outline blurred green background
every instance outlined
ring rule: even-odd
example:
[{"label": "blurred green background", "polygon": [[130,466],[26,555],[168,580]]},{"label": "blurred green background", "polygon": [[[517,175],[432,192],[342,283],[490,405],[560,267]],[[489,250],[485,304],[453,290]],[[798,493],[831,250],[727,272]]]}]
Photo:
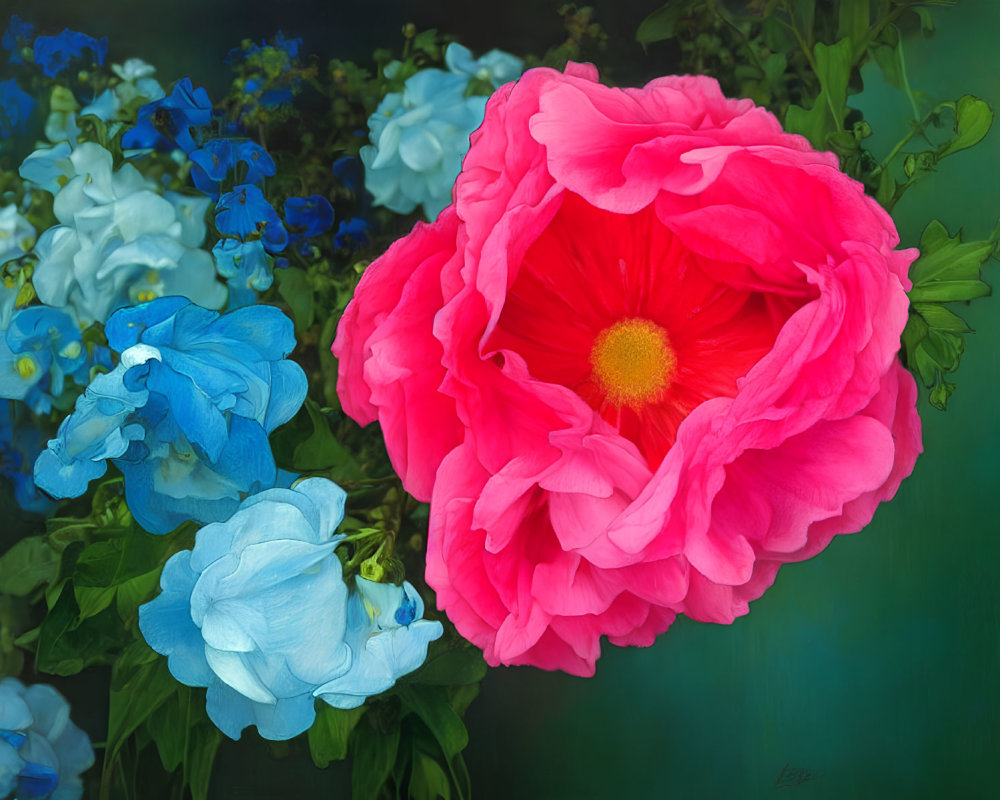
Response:
[{"label": "blurred green background", "polygon": [[[471,740],[466,754],[477,798],[887,798],[1000,797],[993,771],[1000,762],[1000,523],[996,520],[1000,487],[1000,308],[996,297],[977,302],[965,315],[974,329],[947,413],[922,405],[925,453],[897,496],[862,534],[837,538],[822,556],[783,569],[773,588],[731,627],[680,621],[649,650],[606,648],[595,678],[586,680],[524,668],[491,670],[467,718]],[[14,10],[51,32],[65,27],[109,38],[112,61],[137,55],[157,65],[163,83],[188,75],[218,97],[229,79],[220,59],[244,37],[263,38],[278,29],[305,38],[304,51],[366,62],[373,46],[398,46],[400,26],[409,21],[456,35],[477,52],[496,46],[516,52],[539,52],[560,40],[559,0],[475,5],[448,1],[285,2],[186,0],[167,2],[3,0],[1,18]],[[939,33],[930,41],[914,36],[905,47],[911,85],[941,100],[972,92],[1000,111],[1000,58],[996,46],[1000,7],[994,0],[961,0],[955,8],[934,8]],[[934,217],[976,239],[988,235],[1000,213],[1000,128],[979,147],[951,158],[903,198],[895,212],[904,245],[914,246],[925,223]],[[344,769],[315,770],[297,744],[277,763],[260,740],[222,748],[212,797],[349,796]],[[659,2],[592,2],[613,46],[607,61],[620,81],[647,78],[670,69],[668,47],[643,51],[631,40],[637,25]],[[871,148],[881,157],[905,133],[908,103],[869,70],[864,94],[852,99],[877,131]],[[101,740],[101,711],[84,703],[80,723]],[[986,279],[1000,285],[1000,265],[992,262]]]}]

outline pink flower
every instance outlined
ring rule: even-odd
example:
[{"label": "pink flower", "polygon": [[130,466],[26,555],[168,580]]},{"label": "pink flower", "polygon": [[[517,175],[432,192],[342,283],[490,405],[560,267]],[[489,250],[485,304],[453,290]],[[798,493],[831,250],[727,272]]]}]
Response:
[{"label": "pink flower", "polygon": [[603,87],[589,65],[570,65],[565,74],[537,68],[493,95],[454,190],[454,203],[431,225],[420,224],[368,268],[341,322],[333,351],[340,359],[339,391],[345,410],[363,425],[378,418],[394,465],[411,494],[431,502],[427,579],[459,632],[483,649],[489,664],[528,664],[592,675],[602,634],[617,645],[648,645],[680,614],[728,624],[772,583],[780,564],[815,556],[836,534],[859,531],[911,470],[921,449],[915,385],[896,357],[907,314],[907,270],[917,251],[893,251],[899,240],[890,217],[839,169],[833,154],[816,152],[750,101],[725,99],[713,79],[668,76],[635,90]]}]

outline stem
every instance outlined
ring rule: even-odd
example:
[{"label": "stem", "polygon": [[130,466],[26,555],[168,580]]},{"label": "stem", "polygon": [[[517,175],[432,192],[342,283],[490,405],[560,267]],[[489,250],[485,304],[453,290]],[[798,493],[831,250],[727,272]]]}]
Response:
[{"label": "stem", "polygon": [[882,170],[886,168],[899,153],[918,133],[922,133],[932,118],[944,108],[947,107],[948,103],[941,103],[933,109],[920,121],[916,123],[908,134],[896,144],[886,157],[872,173],[873,177],[881,173]]}]

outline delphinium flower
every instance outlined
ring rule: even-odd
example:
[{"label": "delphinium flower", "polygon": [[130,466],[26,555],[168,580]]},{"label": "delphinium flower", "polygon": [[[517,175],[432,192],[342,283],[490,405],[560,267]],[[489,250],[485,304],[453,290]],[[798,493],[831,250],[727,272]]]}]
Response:
[{"label": "delphinium flower", "polygon": [[492,98],[455,187],[455,204],[393,246],[367,269],[339,325],[333,352],[340,358],[337,390],[346,412],[362,423],[379,419],[390,457],[408,492],[430,502],[426,578],[460,633],[483,649],[488,664],[524,664],[592,675],[604,635],[615,645],[649,645],[681,612],[697,620],[730,623],[771,585],[781,565],[817,555],[838,534],[859,531],[911,471],[921,447],[915,382],[897,357],[908,308],[908,268],[918,252],[894,250],[900,241],[890,216],[840,169],[836,155],[816,151],[749,100],[726,99],[713,79],[698,76],[662,77],[637,90],[603,87],[593,66],[570,64],[565,73],[535,68]]},{"label": "delphinium flower", "polygon": [[79,59],[90,65],[94,64],[103,65],[107,54],[107,38],[96,39],[88,35],[64,29],[60,34],[53,36],[39,36],[34,39],[34,63],[41,67],[44,74],[49,77],[55,77],[70,65],[72,61]]},{"label": "delphinium flower", "polygon": [[155,67],[138,58],[131,58],[120,64],[112,64],[112,70],[119,80],[115,85],[105,90],[89,104],[80,111],[80,116],[91,114],[96,116],[106,123],[115,120],[126,121],[130,108],[138,101],[143,100],[148,103],[165,98],[165,91],[153,76],[156,71]]},{"label": "delphinium flower", "polygon": [[13,797],[19,800],[79,800],[84,792],[80,775],[94,763],[93,749],[86,734],[70,720],[68,703],[59,692],[46,684],[35,684],[27,687],[14,677],[7,677],[0,681],[0,797]]},{"label": "delphinium flower", "polygon": [[186,685],[207,687],[206,707],[209,717],[228,736],[237,740],[246,726],[255,725],[263,738],[282,741],[303,732],[314,722],[316,696],[339,708],[355,708],[369,696],[389,689],[397,678],[417,668],[425,660],[428,643],[443,634],[440,622],[422,620],[423,603],[412,585],[377,584],[358,577],[352,591],[345,583],[336,549],[344,537],[333,534],[343,518],[345,492],[325,478],[308,478],[289,489],[271,489],[246,499],[229,519],[199,529],[193,550],[177,553],[166,563],[161,578],[161,595],[139,608],[139,627],[151,648],[166,656],[173,677]]},{"label": "delphinium flower", "polygon": [[400,214],[410,213],[419,205],[432,221],[451,200],[452,187],[469,146],[469,136],[482,121],[486,100],[483,96],[465,96],[469,78],[435,69],[423,69],[406,80],[403,93],[389,93],[368,120],[370,144],[361,148],[360,155],[366,171],[365,185],[374,197],[374,202]]},{"label": "delphinium flower", "polygon": [[31,46],[35,29],[33,25],[25,21],[17,14],[13,14],[5,31],[0,39],[0,47],[10,53],[8,62],[14,64],[24,64],[23,51]]},{"label": "delphinium flower", "polygon": [[301,406],[307,389],[303,369],[285,358],[295,345],[291,321],[273,306],[255,305],[220,315],[177,297],[169,297],[119,310],[106,322],[105,331],[110,347],[121,356],[111,373],[96,375],[35,464],[35,483],[56,498],[82,495],[90,481],[104,474],[109,459],[122,471],[128,508],[143,527],[153,533],[166,533],[185,521],[211,522],[227,518],[247,495],[275,486],[276,468],[267,437],[274,428],[290,419]]},{"label": "delphinium flower", "polygon": [[23,132],[27,130],[27,121],[36,105],[34,98],[18,86],[16,79],[12,78],[0,82],[0,139],[5,139],[14,134]]},{"label": "delphinium flower", "polygon": [[123,135],[121,147],[129,149],[153,148],[163,150],[182,149],[186,154],[198,148],[190,129],[208,125],[212,117],[212,105],[205,88],[194,88],[190,78],[184,78],[175,85],[170,95],[146,104],[139,109],[136,125]]},{"label": "delphinium flower", "polygon": [[209,141],[199,149],[193,151],[188,155],[192,163],[191,173],[192,181],[197,189],[217,201],[219,197],[221,186],[231,171],[238,171],[240,176],[237,182],[241,184],[259,184],[265,177],[274,176],[276,168],[273,160],[263,147],[252,141],[227,138],[217,138]]},{"label": "delphinium flower", "polygon": [[0,475],[11,481],[16,502],[23,510],[44,514],[50,513],[57,505],[52,499],[37,489],[33,479],[33,464],[45,445],[42,433],[25,407],[6,399],[0,399]]},{"label": "delphinium flower", "polygon": [[321,235],[331,228],[334,218],[333,208],[325,197],[317,195],[303,198],[297,197],[286,199],[284,206],[284,221],[289,233],[289,244],[305,255],[310,251],[309,239]]},{"label": "delphinium flower", "polygon": [[222,194],[216,208],[216,227],[223,237],[213,248],[217,269],[220,275],[227,278],[230,289],[230,307],[256,302],[256,291],[266,290],[273,282],[273,269],[276,264],[273,254],[280,252],[287,246],[288,233],[274,208],[268,203],[260,189],[252,184],[237,185],[231,192]]},{"label": "delphinium flower", "polygon": [[210,255],[199,248],[205,233],[203,224],[190,224],[188,217],[203,217],[209,202],[206,198],[192,198],[183,204],[158,195],[156,184],[143,177],[131,163],[112,171],[112,154],[96,143],[86,142],[70,152],[54,148],[50,156],[34,154],[23,163],[21,173],[26,180],[41,179],[45,188],[64,183],[55,194],[53,208],[60,223],[41,234],[34,250],[39,260],[31,279],[42,303],[64,309],[82,326],[103,321],[118,307],[176,293],[209,308],[220,308],[225,302],[226,288],[217,280]]},{"label": "delphinium flower", "polygon": [[495,89],[518,78],[524,70],[523,60],[503,51],[496,49],[491,50],[478,59],[474,59],[470,50],[456,42],[449,44],[445,52],[445,61],[448,68],[452,73],[472,79],[488,82]]}]

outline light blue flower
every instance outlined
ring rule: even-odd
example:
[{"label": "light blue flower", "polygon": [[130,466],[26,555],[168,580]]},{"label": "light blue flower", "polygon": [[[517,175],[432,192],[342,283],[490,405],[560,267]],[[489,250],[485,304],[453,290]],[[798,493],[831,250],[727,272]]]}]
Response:
[{"label": "light blue flower", "polygon": [[66,375],[74,373],[86,360],[86,351],[81,341],[80,330],[69,316],[60,310],[43,306],[34,306],[13,312],[6,330],[0,330],[0,397],[23,400],[38,414],[50,411],[52,399],[62,394]]},{"label": "light blue flower", "polygon": [[473,59],[471,50],[455,42],[449,44],[445,52],[445,61],[448,69],[455,74],[490,82],[495,90],[504,84],[519,78],[524,70],[524,62],[515,56],[497,49],[491,50],[478,59]]},{"label": "light blue flower", "polygon": [[[228,521],[205,526],[197,534],[194,550],[177,553],[164,566],[159,597],[139,608],[139,627],[151,648],[168,657],[169,671],[185,685],[207,687],[207,714],[226,735],[237,740],[246,726],[255,725],[264,739],[285,740],[305,731],[315,721],[314,699],[324,687],[332,687],[331,696],[343,708],[361,705],[366,695],[388,690],[399,676],[416,668],[425,659],[427,643],[443,633],[440,623],[409,618],[410,601],[396,601],[400,595],[416,596],[412,587],[384,586],[369,594],[385,606],[379,608],[345,585],[335,549],[344,537],[333,534],[343,517],[345,492],[327,479],[309,478],[290,489],[272,489],[248,498]],[[394,603],[407,606],[408,627],[392,620]]]},{"label": "light blue flower", "polygon": [[275,485],[276,468],[267,438],[272,430],[292,417],[304,401],[307,381],[301,367],[285,358],[295,345],[292,323],[279,309],[261,304],[219,315],[175,296],[119,310],[104,327],[110,346],[122,356],[113,372],[95,377],[35,464],[35,483],[56,498],[79,496],[93,479],[104,474],[108,458],[123,472],[126,500],[135,518],[148,532],[166,533],[188,519],[204,523],[228,518],[246,496]]},{"label": "light blue flower", "polygon": [[17,208],[13,203],[0,209],[0,265],[12,260],[19,258],[31,250],[36,239],[34,227],[22,216],[18,212]]},{"label": "light blue flower", "polygon": [[129,121],[129,108],[139,97],[150,103],[165,98],[165,91],[156,79],[151,76],[155,73],[155,67],[137,58],[127,59],[124,64],[112,64],[112,70],[120,78],[120,82],[102,92],[95,100],[81,110],[79,115],[93,115],[105,122]]},{"label": "light blue flower", "polygon": [[451,191],[469,144],[470,134],[482,123],[487,98],[480,96],[464,97],[469,81],[465,77],[434,69],[424,69],[406,80],[403,93],[389,93],[368,120],[370,144],[360,149],[360,156],[365,168],[365,185],[374,197],[375,204],[384,206],[397,213],[410,213],[420,204],[431,221],[451,202]]},{"label": "light blue flower", "polygon": [[61,224],[45,230],[34,247],[39,260],[31,279],[42,303],[65,310],[82,326],[104,321],[116,308],[168,295],[182,295],[205,307],[220,308],[226,301],[226,287],[217,280],[211,256],[199,247],[205,234],[204,219],[207,197],[179,201],[175,195],[166,198],[158,194],[156,184],[143,177],[131,163],[114,170],[112,154],[95,143],[87,142],[70,151],[68,145],[56,146],[50,154],[35,152],[21,166],[21,176],[49,189],[57,186],[52,208]]},{"label": "light blue flower", "polygon": [[26,687],[15,678],[9,677],[0,681],[0,797],[6,797],[13,793],[18,800],[79,800],[84,792],[80,775],[94,763],[94,754],[88,736],[70,720],[68,703],[59,692],[44,683]]}]

